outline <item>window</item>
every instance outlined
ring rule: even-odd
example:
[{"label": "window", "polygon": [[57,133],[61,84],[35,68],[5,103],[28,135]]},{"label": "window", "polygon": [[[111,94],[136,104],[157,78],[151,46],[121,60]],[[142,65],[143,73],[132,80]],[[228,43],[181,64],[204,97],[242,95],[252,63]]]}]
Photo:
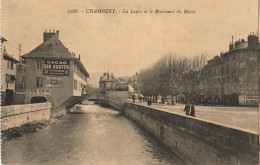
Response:
[{"label": "window", "polygon": [[37,77],[37,87],[43,87],[43,78],[41,77]]},{"label": "window", "polygon": [[8,77],[10,77],[10,81],[8,82],[13,83],[14,83],[15,79],[16,79],[15,75],[11,75]]},{"label": "window", "polygon": [[13,63],[11,61],[11,67],[10,67],[12,71],[13,69]]},{"label": "window", "polygon": [[24,81],[24,76],[21,76],[20,74],[19,79],[20,81]]},{"label": "window", "polygon": [[7,69],[9,69],[9,61],[7,61]]},{"label": "window", "polygon": [[40,70],[42,69],[42,62],[43,64],[42,60],[36,60],[37,69]]},{"label": "window", "polygon": [[33,68],[36,69],[36,60],[33,59],[32,61],[33,65]]},{"label": "window", "polygon": [[77,80],[74,79],[74,88],[76,91],[77,87]]},{"label": "window", "polygon": [[23,91],[24,87],[24,83],[20,83],[20,89],[22,89]]},{"label": "window", "polygon": [[227,75],[229,72],[229,66],[227,64],[226,71]]},{"label": "window", "polygon": [[6,83],[9,83],[10,81],[10,75],[8,74],[6,74]]}]

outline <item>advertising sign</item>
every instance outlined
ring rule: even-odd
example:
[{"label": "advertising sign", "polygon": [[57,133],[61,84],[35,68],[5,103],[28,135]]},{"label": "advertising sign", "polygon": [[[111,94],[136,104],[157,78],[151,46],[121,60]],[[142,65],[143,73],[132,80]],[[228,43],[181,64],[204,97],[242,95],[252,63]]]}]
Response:
[{"label": "advertising sign", "polygon": [[61,86],[63,81],[63,78],[59,76],[54,76],[56,77],[53,76],[51,77],[46,77],[46,85],[49,86]]},{"label": "advertising sign", "polygon": [[46,59],[45,62],[45,64],[43,72],[44,75],[56,75],[65,76],[69,76],[70,63],[69,62],[71,61],[67,60],[57,60],[49,59],[51,60]]},{"label": "advertising sign", "polygon": [[239,104],[242,105],[258,105],[259,103],[259,96],[250,96],[240,95],[239,98]]},{"label": "advertising sign", "polygon": [[49,89],[27,89],[25,92],[25,97],[29,97],[40,96],[48,97],[51,96],[51,90]]}]

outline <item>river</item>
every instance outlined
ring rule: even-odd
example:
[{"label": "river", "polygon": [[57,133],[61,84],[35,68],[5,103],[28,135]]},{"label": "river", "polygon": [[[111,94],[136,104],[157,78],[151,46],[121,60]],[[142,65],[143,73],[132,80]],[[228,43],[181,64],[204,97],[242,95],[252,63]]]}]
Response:
[{"label": "river", "polygon": [[119,112],[108,108],[104,108],[97,105],[80,105],[80,110],[84,113],[76,114],[71,114],[67,115],[56,123],[37,132],[25,134],[21,137],[2,143],[2,164],[37,164],[64,165],[71,164],[102,165],[149,165],[186,164],[181,159],[158,142],[154,137],[132,121]]}]

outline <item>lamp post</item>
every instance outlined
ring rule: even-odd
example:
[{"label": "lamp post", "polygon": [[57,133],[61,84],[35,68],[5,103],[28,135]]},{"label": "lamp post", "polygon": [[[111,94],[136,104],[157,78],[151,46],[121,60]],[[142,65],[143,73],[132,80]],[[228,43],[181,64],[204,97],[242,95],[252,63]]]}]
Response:
[{"label": "lamp post", "polygon": [[134,94],[133,103],[135,103],[135,74],[134,77]]}]

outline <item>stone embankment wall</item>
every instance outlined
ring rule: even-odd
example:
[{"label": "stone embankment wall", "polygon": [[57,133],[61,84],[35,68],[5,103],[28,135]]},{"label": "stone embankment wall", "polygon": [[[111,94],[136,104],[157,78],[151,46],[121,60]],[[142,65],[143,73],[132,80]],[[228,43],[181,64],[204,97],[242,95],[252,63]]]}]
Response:
[{"label": "stone embankment wall", "polygon": [[213,123],[208,121],[195,118],[188,116],[170,113],[158,110],[147,106],[137,105],[130,103],[125,103],[124,113],[142,126],[151,133],[175,153],[178,155],[189,164],[206,164],[204,165],[213,164],[258,164],[259,144],[257,133],[249,132],[221,125],[217,123]]},{"label": "stone embankment wall", "polygon": [[24,124],[36,121],[47,120],[51,119],[50,118],[52,106],[50,102],[45,102],[47,103],[26,104],[18,105],[6,106],[2,106],[1,109],[1,128],[2,130],[6,130],[9,128],[18,127]]},{"label": "stone embankment wall", "polygon": [[107,95],[108,99],[112,100],[116,100],[118,102],[122,102],[122,103],[127,101],[128,97],[128,91],[107,91]]}]

